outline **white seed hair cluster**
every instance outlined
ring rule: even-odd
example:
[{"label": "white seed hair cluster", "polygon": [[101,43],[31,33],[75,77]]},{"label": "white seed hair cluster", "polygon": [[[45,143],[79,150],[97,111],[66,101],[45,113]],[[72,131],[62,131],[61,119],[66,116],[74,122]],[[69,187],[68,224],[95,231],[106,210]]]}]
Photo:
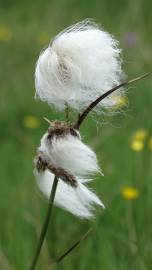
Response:
[{"label": "white seed hair cluster", "polygon": [[[93,213],[94,207],[93,207],[95,204],[104,207],[103,203],[100,200],[96,195],[95,193],[90,190],[86,187],[82,179],[77,179],[78,183],[78,184],[77,188],[74,188],[68,185],[60,179],[59,180],[55,197],[55,202],[56,206],[60,207],[66,210],[76,216],[82,219],[88,219],[93,217]],[[37,182],[39,188],[44,195],[45,197],[49,199],[54,179],[54,175],[50,171],[46,170],[43,172],[38,172],[35,168],[34,172]]]},{"label": "white seed hair cluster", "polygon": [[[40,55],[36,65],[35,77],[36,95],[37,97],[60,110],[64,109],[67,104],[71,107],[77,110],[80,110],[84,108],[88,105],[96,98],[100,96],[111,88],[120,83],[123,75],[121,65],[121,52],[118,46],[118,42],[108,33],[99,28],[95,23],[89,20],[85,20],[66,29],[54,38],[52,42]],[[124,92],[121,90],[116,93],[111,95],[103,100],[97,107],[100,108],[108,108],[116,104],[119,96]]]},{"label": "white seed hair cluster", "polygon": [[97,163],[97,159],[96,155],[92,150],[91,148],[86,145],[77,137],[73,136],[70,134],[68,134],[62,137],[58,136],[54,136],[51,141],[47,139],[49,134],[47,131],[43,136],[41,140],[41,144],[38,150],[43,153],[45,159],[52,164],[57,167],[61,167],[70,173],[75,176],[82,177],[87,177],[91,174],[96,172],[100,172],[100,169]]},{"label": "white seed hair cluster", "polygon": [[[93,215],[94,204],[104,207],[103,203],[100,200],[86,185],[87,181],[91,181],[90,177],[92,173],[100,172],[97,162],[96,154],[86,145],[81,141],[80,136],[74,136],[69,134],[62,136],[54,136],[51,140],[48,138],[49,134],[47,131],[42,137],[40,146],[38,150],[41,154],[42,158],[56,167],[61,167],[74,176],[77,182],[77,187],[75,188],[71,186],[64,182],[60,178],[58,185],[55,198],[55,204],[60,207],[64,209],[81,218],[91,218]],[[54,175],[47,169],[43,171],[39,171],[35,168],[34,173],[39,187],[43,194],[48,198],[49,198],[53,183]]]}]

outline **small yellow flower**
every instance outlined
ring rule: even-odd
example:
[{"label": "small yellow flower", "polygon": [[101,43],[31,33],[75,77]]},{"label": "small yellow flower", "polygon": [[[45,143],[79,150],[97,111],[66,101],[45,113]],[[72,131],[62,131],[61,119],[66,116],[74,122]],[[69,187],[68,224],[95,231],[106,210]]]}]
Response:
[{"label": "small yellow flower", "polygon": [[144,142],[146,138],[148,135],[148,131],[144,129],[140,129],[136,131],[135,131],[132,136],[131,147],[132,150],[135,151],[142,151],[144,147]]},{"label": "small yellow flower", "polygon": [[140,194],[140,191],[138,189],[131,187],[126,187],[128,186],[122,188],[121,193],[124,199],[129,200],[133,200],[138,198]]},{"label": "small yellow flower", "polygon": [[127,105],[128,104],[128,100],[126,96],[117,96],[115,97],[116,101],[115,108],[121,108]]},{"label": "small yellow flower", "polygon": [[0,26],[0,42],[3,41],[1,42],[5,41],[3,42],[9,41],[12,37],[12,33],[11,29],[7,28],[9,27],[4,26]]},{"label": "small yellow flower", "polygon": [[49,43],[50,39],[49,35],[47,34],[49,33],[44,32],[40,33],[37,37],[37,42],[41,45],[45,45]]},{"label": "small yellow flower", "polygon": [[144,129],[140,129],[136,131],[133,133],[132,139],[134,140],[143,141],[144,141],[148,135],[148,131]]},{"label": "small yellow flower", "polygon": [[39,127],[40,123],[39,119],[37,117],[33,116],[26,116],[23,121],[25,127],[28,128],[34,129],[38,127]]},{"label": "small yellow flower", "polygon": [[142,151],[144,147],[144,143],[140,140],[133,140],[131,143],[131,149],[134,151],[138,151],[136,152],[141,151]]},{"label": "small yellow flower", "polygon": [[151,136],[148,142],[149,149],[152,150],[152,138]]}]

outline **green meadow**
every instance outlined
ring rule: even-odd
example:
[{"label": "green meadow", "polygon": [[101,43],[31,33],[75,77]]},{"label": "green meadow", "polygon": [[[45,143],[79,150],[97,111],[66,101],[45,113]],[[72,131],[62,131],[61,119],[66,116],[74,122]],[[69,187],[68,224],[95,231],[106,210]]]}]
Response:
[{"label": "green meadow", "polygon": [[[35,64],[40,52],[59,31],[72,24],[85,18],[92,18],[99,23],[119,40],[123,55],[123,67],[129,79],[152,71],[152,25],[151,16],[152,2],[148,0],[116,0],[96,0],[92,1],[82,0],[32,0],[0,0],[0,7],[0,270],[28,270],[34,253],[47,208],[47,203],[37,188],[33,173],[33,160],[42,135],[48,127],[47,123],[43,120],[44,115],[50,119],[64,119],[64,114],[54,110],[44,103],[34,100],[34,76]],[[84,142],[88,144],[96,151],[104,176],[99,175],[95,176],[95,180],[89,184],[96,192],[105,204],[106,208],[97,210],[95,219],[88,221],[79,220],[67,212],[55,207],[52,219],[37,267],[38,270],[49,270],[52,263],[76,241],[91,227],[92,231],[86,239],[68,256],[61,263],[57,265],[55,269],[71,270],[150,270],[152,266],[152,121],[151,117],[152,109],[152,76],[127,87],[127,106],[120,106],[119,111],[112,114],[92,114],[81,129]],[[77,114],[71,114],[71,119],[73,122]]]}]

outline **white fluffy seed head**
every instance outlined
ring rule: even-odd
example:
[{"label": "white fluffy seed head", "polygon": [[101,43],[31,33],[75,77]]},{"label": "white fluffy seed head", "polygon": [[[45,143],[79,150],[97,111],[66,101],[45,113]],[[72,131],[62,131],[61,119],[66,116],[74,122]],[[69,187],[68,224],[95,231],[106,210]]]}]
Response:
[{"label": "white fluffy seed head", "polygon": [[[120,50],[118,47],[118,42],[108,33],[104,31],[91,21],[85,20],[71,27],[67,28],[56,37],[47,49],[42,52],[37,62],[35,74],[36,96],[61,110],[65,107],[65,103],[78,110],[83,108],[90,104],[93,100],[101,95],[114,86],[119,84],[122,77],[122,73],[120,55]],[[117,103],[117,97],[122,94],[122,90],[121,90],[103,100],[98,106],[104,108],[111,107]]]},{"label": "white fluffy seed head", "polygon": [[[61,168],[70,173],[74,176],[77,182],[77,187],[73,187],[64,182],[63,180],[59,179],[59,181],[55,198],[55,204],[60,207],[65,209],[75,215],[81,218],[91,218],[93,214],[94,205],[104,206],[98,197],[90,190],[86,186],[87,182],[91,181],[90,177],[91,173],[100,172],[99,166],[98,166],[96,154],[86,145],[81,141],[81,137],[78,131],[74,129],[70,126],[63,122],[55,121],[45,134],[42,136],[40,147],[37,149],[42,159],[43,160],[57,168]],[[52,187],[54,176],[48,169],[43,170],[39,170],[35,169],[34,172],[39,187],[43,194],[48,198],[49,198]]]},{"label": "white fluffy seed head", "polygon": [[96,154],[93,152],[91,148],[86,145],[80,140],[80,135],[79,137],[75,136],[70,135],[72,134],[67,134],[63,136],[54,136],[51,140],[48,138],[49,134],[47,131],[43,136],[41,140],[41,144],[38,150],[43,154],[43,158],[48,162],[52,164],[56,167],[60,167],[64,169],[73,175],[77,177],[81,177],[86,178],[91,174],[96,172],[100,172],[99,166],[98,166]]},{"label": "white fluffy seed head", "polygon": [[[59,180],[55,197],[55,201],[54,201],[57,206],[62,208],[66,210],[79,218],[88,219],[92,218],[93,216],[94,205],[98,205],[104,207],[103,203],[100,200],[95,193],[94,193],[90,190],[83,184],[83,180],[79,179],[77,179],[78,184],[77,188],[74,188],[66,184],[66,183],[59,179]],[[38,172],[35,168],[34,173],[38,186],[41,191],[47,199],[49,199],[54,179],[54,175],[50,172],[46,170],[42,172]]]}]

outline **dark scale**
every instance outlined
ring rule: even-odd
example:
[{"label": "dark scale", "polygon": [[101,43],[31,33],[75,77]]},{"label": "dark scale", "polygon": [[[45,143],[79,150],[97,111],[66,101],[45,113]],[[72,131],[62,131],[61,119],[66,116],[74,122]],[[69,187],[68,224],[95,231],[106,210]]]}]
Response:
[{"label": "dark scale", "polygon": [[72,125],[65,122],[57,121],[53,121],[55,122],[51,122],[51,126],[48,130],[48,139],[52,139],[54,136],[59,137],[63,137],[69,134],[70,134],[75,137],[79,138],[79,136],[77,132],[72,126]]}]

